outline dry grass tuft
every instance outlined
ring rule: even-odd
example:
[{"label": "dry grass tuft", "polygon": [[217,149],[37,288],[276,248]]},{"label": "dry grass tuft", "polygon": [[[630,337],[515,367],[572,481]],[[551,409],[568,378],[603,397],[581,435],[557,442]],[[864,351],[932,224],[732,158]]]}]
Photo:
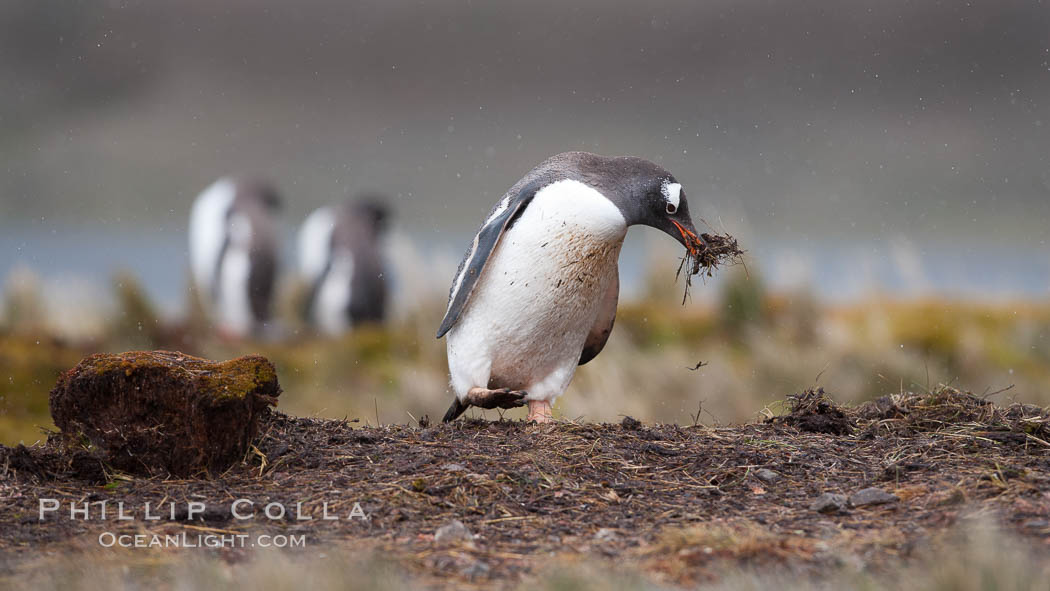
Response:
[{"label": "dry grass tuft", "polygon": [[790,407],[788,415],[769,418],[768,422],[793,426],[803,431],[817,433],[825,433],[839,435],[847,435],[853,432],[855,424],[853,419],[827,396],[823,388],[806,389],[801,393],[789,395],[788,400]]},{"label": "dry grass tuft", "polygon": [[855,414],[871,422],[867,427],[870,436],[890,434],[896,435],[946,431],[958,436],[979,437],[996,442],[1026,445],[1040,445],[1050,448],[1050,411],[1034,405],[1015,403],[1005,407],[998,406],[987,399],[947,386],[941,386],[934,391],[926,394],[903,393],[885,396],[859,406]]}]

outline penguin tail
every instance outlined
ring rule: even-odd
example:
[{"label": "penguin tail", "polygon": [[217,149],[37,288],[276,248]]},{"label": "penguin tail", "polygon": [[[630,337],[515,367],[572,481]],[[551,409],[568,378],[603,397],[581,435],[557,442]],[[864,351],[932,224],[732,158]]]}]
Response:
[{"label": "penguin tail", "polygon": [[443,421],[445,423],[451,422],[460,416],[470,406],[460,401],[458,396],[456,396],[444,416]]}]

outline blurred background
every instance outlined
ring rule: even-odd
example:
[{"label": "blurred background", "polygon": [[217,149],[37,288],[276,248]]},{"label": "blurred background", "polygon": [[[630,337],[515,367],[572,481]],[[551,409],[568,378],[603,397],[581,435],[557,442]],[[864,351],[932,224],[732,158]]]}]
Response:
[{"label": "blurred background", "polygon": [[[455,266],[487,210],[518,178],[549,155],[573,149],[649,158],[673,172],[684,185],[694,216],[740,240],[748,261],[695,286],[686,305],[675,277],[680,247],[647,228],[631,231],[620,262],[624,285],[617,327],[604,354],[582,369],[557,410],[569,418],[723,422],[746,420],[788,393],[819,383],[843,401],[948,383],[980,393],[1017,385],[999,397],[1048,404],[1050,396],[1050,9],[1037,1],[905,2],[758,2],[673,0],[653,5],[592,0],[516,3],[440,2],[184,2],[180,3],[16,1],[0,4],[0,423],[0,443],[33,442],[48,425],[47,393],[59,373],[90,352],[159,347],[218,357],[261,351],[278,363],[287,411],[392,423],[440,415],[450,400],[442,341],[434,340]],[[285,336],[260,342],[217,339],[189,289],[187,226],[193,199],[214,180],[233,172],[270,178],[285,200],[277,311]],[[394,217],[383,248],[390,265],[391,309],[387,323],[334,338],[315,338],[296,318],[295,230],[311,210],[367,191],[386,194]]]}]

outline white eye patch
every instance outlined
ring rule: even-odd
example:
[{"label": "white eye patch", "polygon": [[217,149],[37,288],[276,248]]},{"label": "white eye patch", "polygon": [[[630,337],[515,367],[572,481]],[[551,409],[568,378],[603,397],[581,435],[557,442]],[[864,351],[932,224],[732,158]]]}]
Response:
[{"label": "white eye patch", "polygon": [[672,213],[676,212],[680,204],[681,192],[681,184],[677,183],[664,183],[662,186],[662,193],[667,201],[667,209],[668,213]]}]

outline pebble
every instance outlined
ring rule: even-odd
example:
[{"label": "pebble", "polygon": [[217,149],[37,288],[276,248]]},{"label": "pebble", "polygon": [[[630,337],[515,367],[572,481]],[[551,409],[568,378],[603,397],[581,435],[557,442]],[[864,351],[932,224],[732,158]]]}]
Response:
[{"label": "pebble", "polygon": [[755,472],[755,477],[761,481],[767,484],[773,483],[781,479],[781,475],[773,470],[767,469],[760,469]]},{"label": "pebble", "polygon": [[825,493],[821,495],[811,504],[810,509],[820,513],[833,513],[841,511],[846,507],[847,499],[845,495],[834,493]]},{"label": "pebble", "polygon": [[434,540],[437,543],[451,543],[469,541],[473,540],[473,535],[467,527],[459,520],[453,520],[436,530]]},{"label": "pebble", "polygon": [[898,497],[879,488],[872,487],[861,490],[853,494],[849,498],[849,504],[854,507],[871,506],[892,503],[898,501]]}]

